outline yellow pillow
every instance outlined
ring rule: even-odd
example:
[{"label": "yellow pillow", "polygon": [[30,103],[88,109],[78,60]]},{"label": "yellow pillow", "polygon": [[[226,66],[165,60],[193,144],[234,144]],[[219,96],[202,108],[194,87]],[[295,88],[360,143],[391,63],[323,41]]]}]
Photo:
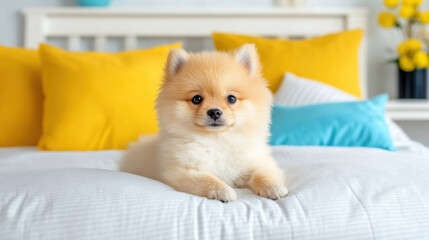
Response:
[{"label": "yellow pillow", "polygon": [[359,81],[359,74],[358,53],[363,34],[363,30],[353,30],[340,33],[332,34],[312,39],[294,41],[281,39],[271,39],[249,36],[221,33],[213,33],[213,39],[216,49],[225,51],[234,49],[246,43],[254,43],[258,50],[263,68],[263,74],[269,83],[270,89],[275,93],[279,87],[286,71],[290,72],[302,77],[313,79],[326,83],[356,96],[361,97],[361,91]]},{"label": "yellow pillow", "polygon": [[40,54],[42,62],[43,84],[43,91],[45,95],[43,123],[43,134],[37,147],[42,150],[87,150],[124,149],[130,141],[136,140],[140,134],[154,134],[157,130],[157,124],[154,107],[154,103],[162,78],[164,65],[170,48],[182,47],[179,43],[149,49],[116,53],[76,52],[69,52],[46,45],[40,45]]},{"label": "yellow pillow", "polygon": [[17,48],[9,48],[0,46],[0,147],[31,145],[36,145],[41,135],[42,123],[42,98],[40,63],[39,57],[37,51]]}]

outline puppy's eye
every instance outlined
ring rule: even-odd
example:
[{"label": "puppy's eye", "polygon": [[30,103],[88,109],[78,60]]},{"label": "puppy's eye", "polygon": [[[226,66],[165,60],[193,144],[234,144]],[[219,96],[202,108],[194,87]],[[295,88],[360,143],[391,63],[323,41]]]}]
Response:
[{"label": "puppy's eye", "polygon": [[227,97],[227,101],[231,104],[234,104],[236,101],[236,97],[232,95],[230,95]]},{"label": "puppy's eye", "polygon": [[203,98],[199,95],[195,95],[192,99],[192,103],[195,104],[200,104],[203,100]]}]

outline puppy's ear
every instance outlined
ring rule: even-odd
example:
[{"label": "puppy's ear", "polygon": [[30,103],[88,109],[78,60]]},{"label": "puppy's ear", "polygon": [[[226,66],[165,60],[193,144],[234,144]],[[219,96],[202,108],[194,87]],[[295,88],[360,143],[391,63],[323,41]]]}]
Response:
[{"label": "puppy's ear", "polygon": [[169,54],[167,60],[166,68],[165,70],[168,75],[173,76],[177,75],[181,70],[185,64],[188,60],[188,53],[184,50],[180,48],[170,49]]},{"label": "puppy's ear", "polygon": [[255,44],[245,44],[235,50],[234,54],[236,61],[246,68],[251,76],[255,75],[260,73],[260,67],[259,56],[256,49]]}]

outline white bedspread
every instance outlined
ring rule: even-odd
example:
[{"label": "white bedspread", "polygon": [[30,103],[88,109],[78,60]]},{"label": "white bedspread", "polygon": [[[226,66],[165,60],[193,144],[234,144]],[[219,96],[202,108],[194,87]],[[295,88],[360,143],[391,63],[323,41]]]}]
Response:
[{"label": "white bedspread", "polygon": [[121,151],[81,152],[36,152],[34,148],[16,148],[0,149],[0,240],[30,239],[194,239],[429,239],[429,158],[406,153],[393,153],[382,150],[362,148],[292,147],[276,147],[274,151],[275,157],[286,173],[290,195],[286,198],[275,201],[257,197],[248,190],[238,190],[238,201],[225,204],[220,202],[177,192],[164,184],[142,177],[117,171]]}]

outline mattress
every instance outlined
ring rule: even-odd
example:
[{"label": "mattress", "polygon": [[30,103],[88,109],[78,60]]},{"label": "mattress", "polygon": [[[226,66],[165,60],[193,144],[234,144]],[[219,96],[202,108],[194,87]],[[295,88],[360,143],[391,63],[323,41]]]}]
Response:
[{"label": "mattress", "polygon": [[291,147],[284,146],[272,148],[275,158],[286,173],[290,193],[288,197],[274,201],[256,196],[249,190],[237,189],[238,201],[225,203],[175,191],[167,185],[139,176],[117,171],[122,151],[74,152],[39,152],[30,147],[0,149],[0,239],[215,239],[429,239],[429,156],[422,154],[425,150],[421,148],[419,154],[402,151],[395,153],[378,149],[362,148],[312,147]]}]

